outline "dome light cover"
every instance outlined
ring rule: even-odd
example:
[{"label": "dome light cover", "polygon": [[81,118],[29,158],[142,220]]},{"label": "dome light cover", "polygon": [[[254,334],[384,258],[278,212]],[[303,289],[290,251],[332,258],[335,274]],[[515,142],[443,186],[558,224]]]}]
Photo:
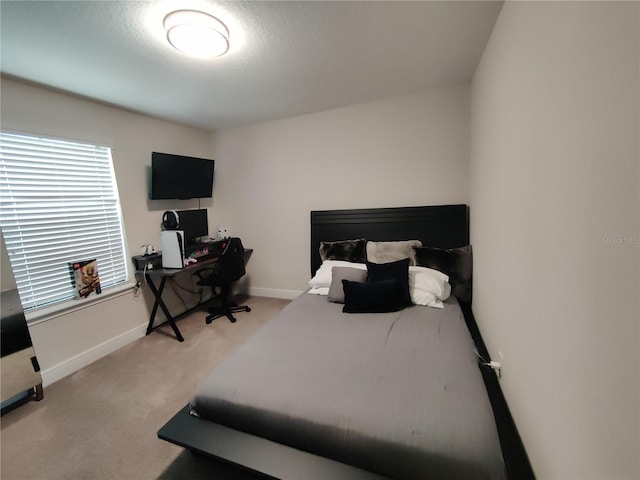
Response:
[{"label": "dome light cover", "polygon": [[225,24],[215,17],[206,13],[194,10],[177,10],[166,15],[163,22],[168,42],[179,51],[189,56],[199,58],[214,58],[225,54],[229,49],[229,32]]}]

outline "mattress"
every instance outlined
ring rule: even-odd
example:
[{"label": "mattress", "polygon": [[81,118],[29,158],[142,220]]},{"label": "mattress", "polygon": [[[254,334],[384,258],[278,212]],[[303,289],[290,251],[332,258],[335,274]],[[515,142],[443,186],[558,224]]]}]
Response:
[{"label": "mattress", "polygon": [[451,296],[443,309],[415,306],[393,313],[357,314],[341,313],[342,305],[329,302],[322,296],[302,294],[212,371],[199,388],[191,402],[194,414],[211,421],[394,478],[418,479],[501,479],[506,477],[495,421],[473,348],[473,343],[457,301]]}]

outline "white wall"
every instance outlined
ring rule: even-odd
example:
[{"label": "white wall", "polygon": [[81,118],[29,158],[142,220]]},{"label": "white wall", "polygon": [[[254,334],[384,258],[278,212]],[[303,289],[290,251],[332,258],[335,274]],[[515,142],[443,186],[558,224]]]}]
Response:
[{"label": "white wall", "polygon": [[640,4],[636,2],[506,2],[472,83],[471,237],[474,248],[474,311],[493,358],[504,352],[502,386],[538,478],[572,479],[639,478],[639,341],[640,245],[639,145],[639,36]]},{"label": "white wall", "polygon": [[289,298],[305,289],[309,278],[309,211],[322,209],[409,206],[468,202],[469,136],[469,85],[429,90],[420,94],[395,98],[242,128],[218,132],[214,138],[217,175],[225,180],[216,185],[215,221],[230,227],[233,234],[241,236],[246,247],[254,247],[254,252],[248,266],[251,293]]},{"label": "white wall", "polygon": [[[141,244],[153,243],[159,247],[161,214],[166,209],[197,208],[197,201],[148,201],[147,180],[152,151],[156,151],[208,157],[212,148],[210,133],[157,120],[3,78],[1,86],[1,118],[3,130],[43,135],[110,146],[120,195],[130,256],[138,254]],[[144,334],[151,306],[151,296],[148,290],[141,298],[134,298],[131,292],[78,311],[60,316],[32,326],[30,330],[46,384],[53,381],[124,344]],[[3,252],[1,265],[3,286],[12,282],[10,267]],[[201,202],[203,208],[213,207],[213,200],[208,199]],[[181,311],[181,305],[177,304],[174,311]]]}]

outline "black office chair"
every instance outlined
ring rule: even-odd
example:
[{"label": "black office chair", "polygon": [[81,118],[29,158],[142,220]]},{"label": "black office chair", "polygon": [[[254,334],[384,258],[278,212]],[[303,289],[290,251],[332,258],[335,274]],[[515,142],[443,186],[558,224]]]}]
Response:
[{"label": "black office chair", "polygon": [[217,261],[214,268],[201,270],[195,273],[200,278],[196,285],[212,287],[215,294],[216,288],[220,288],[220,294],[213,299],[220,297],[221,306],[217,307],[210,307],[209,314],[206,318],[206,323],[210,324],[213,320],[223,316],[225,316],[233,323],[237,322],[232,313],[242,311],[251,312],[250,307],[245,305],[239,306],[233,302],[231,292],[231,285],[245,275],[245,270],[244,249],[240,238],[227,238],[223,252]]}]

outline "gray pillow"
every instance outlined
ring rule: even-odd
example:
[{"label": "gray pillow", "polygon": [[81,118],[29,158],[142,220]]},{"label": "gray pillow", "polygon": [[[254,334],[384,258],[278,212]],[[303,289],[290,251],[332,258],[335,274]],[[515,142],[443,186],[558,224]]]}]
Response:
[{"label": "gray pillow", "polygon": [[366,247],[367,261],[378,264],[390,263],[407,258],[409,258],[411,267],[416,265],[416,256],[414,247],[422,247],[422,242],[419,240],[409,240],[405,241],[397,241],[381,242],[371,241],[367,242]]},{"label": "gray pillow", "polygon": [[346,280],[354,282],[365,282],[367,279],[367,270],[348,267],[332,267],[332,279],[328,294],[328,301],[336,303],[345,303],[345,297],[342,280]]}]

